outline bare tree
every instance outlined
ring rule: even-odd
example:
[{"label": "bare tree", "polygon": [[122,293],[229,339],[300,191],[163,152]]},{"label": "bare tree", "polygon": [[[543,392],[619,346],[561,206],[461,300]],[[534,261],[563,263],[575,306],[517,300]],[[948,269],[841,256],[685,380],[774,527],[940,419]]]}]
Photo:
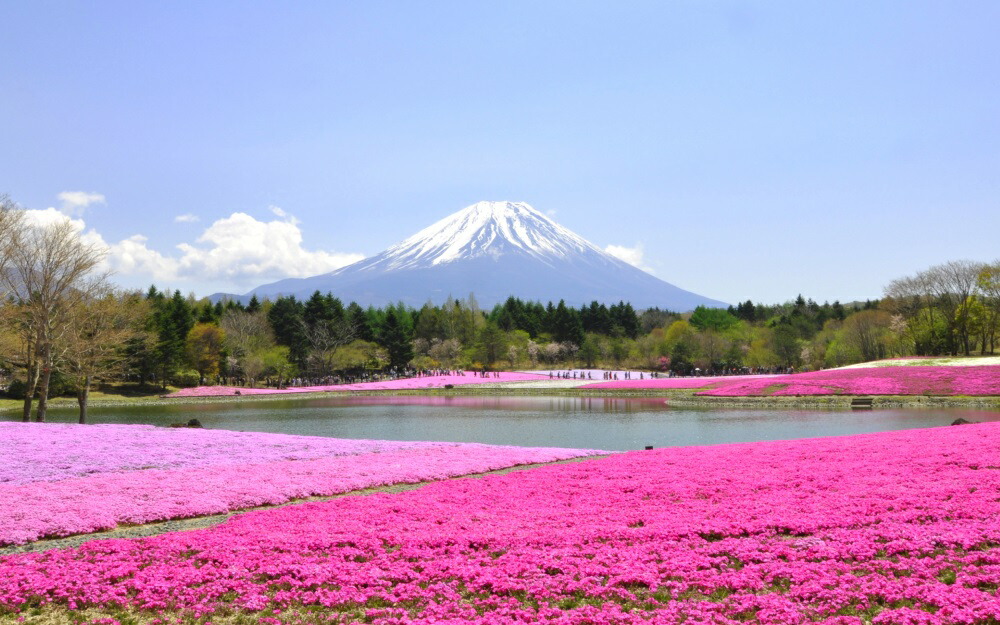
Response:
[{"label": "bare tree", "polygon": [[57,349],[69,328],[68,315],[75,302],[88,297],[94,288],[102,286],[104,278],[94,278],[93,274],[103,257],[103,250],[83,241],[70,221],[66,220],[46,226],[26,226],[7,233],[7,262],[0,276],[0,283],[9,296],[23,311],[23,327],[28,336],[31,354],[26,364],[28,381],[24,409],[25,419],[30,413],[32,398],[36,391],[38,396],[37,421],[44,421],[47,413],[49,385],[58,356]]},{"label": "bare tree", "polygon": [[434,359],[438,361],[447,368],[453,368],[461,355],[462,347],[461,343],[456,339],[446,339],[442,341],[435,338],[432,343],[428,353]]},{"label": "bare tree", "polygon": [[326,375],[332,373],[337,351],[342,347],[351,343],[356,339],[358,334],[354,325],[348,320],[321,320],[312,324],[302,322],[302,329],[310,348],[310,361],[315,375]]},{"label": "bare tree", "polygon": [[[0,195],[0,274],[5,272],[12,252],[13,242],[22,236],[24,225],[23,213],[19,210],[19,206],[6,195]],[[5,288],[2,282],[0,282],[0,297],[6,297]]]},{"label": "bare tree", "polygon": [[224,342],[231,358],[233,358],[251,386],[263,370],[263,362],[260,353],[274,345],[274,339],[271,327],[263,311],[251,312],[234,309],[225,312],[220,321],[220,325],[225,334]]},{"label": "bare tree", "polygon": [[[0,279],[0,327],[9,331],[4,333],[0,342],[0,364],[16,364],[17,354],[21,353],[22,334],[18,331],[20,318],[18,307],[7,301],[10,295],[5,287],[5,282]],[[24,225],[23,215],[16,204],[6,195],[0,195],[0,275],[5,274],[12,251],[12,243],[19,238]]]},{"label": "bare tree", "polygon": [[894,280],[884,291],[888,299],[887,306],[890,311],[912,319],[918,312],[926,312],[932,334],[932,342],[936,342],[935,312],[943,323],[945,336],[941,337],[948,351],[954,355],[961,351],[968,355],[971,349],[970,334],[969,299],[977,293],[977,278],[988,265],[972,261],[951,261],[920,272],[915,276]]},{"label": "bare tree", "polygon": [[[885,297],[880,305],[890,312],[901,316],[905,319],[910,320],[917,318],[921,313],[926,313],[928,323],[927,327],[930,333],[929,344],[935,344],[938,339],[935,329],[935,298],[930,277],[930,272],[926,271],[911,277],[906,277],[894,280],[885,288],[884,293]],[[916,323],[906,323],[903,331],[907,336],[907,340],[913,344],[918,354],[925,353],[927,341],[921,341]]]},{"label": "bare tree", "polygon": [[956,354],[960,349],[968,356],[970,352],[968,307],[964,304],[975,293],[978,274],[986,267],[983,263],[967,261],[952,261],[928,269],[931,287],[946,318],[951,334],[952,354]]}]

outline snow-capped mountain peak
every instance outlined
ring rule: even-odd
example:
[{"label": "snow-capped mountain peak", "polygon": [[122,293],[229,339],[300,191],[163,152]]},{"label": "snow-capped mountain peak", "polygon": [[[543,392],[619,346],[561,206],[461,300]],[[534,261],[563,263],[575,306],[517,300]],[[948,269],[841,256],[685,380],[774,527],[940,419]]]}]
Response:
[{"label": "snow-capped mountain peak", "polygon": [[366,261],[359,264],[389,270],[429,267],[464,259],[488,256],[496,258],[511,252],[526,254],[540,258],[549,257],[563,257],[576,253],[604,252],[526,203],[503,201],[482,201],[465,208],[439,221]]},{"label": "snow-capped mountain peak", "polygon": [[317,291],[332,293],[346,302],[355,301],[365,306],[401,302],[418,307],[430,300],[443,302],[450,294],[460,298],[472,293],[480,304],[490,307],[513,295],[528,301],[565,301],[579,306],[595,300],[610,304],[626,300],[638,308],[654,306],[684,312],[700,305],[723,306],[727,304],[686,291],[615,258],[524,202],[482,201],[458,211],[376,255],[330,273],[303,279],[288,279],[262,286],[243,296],[248,301],[251,293],[261,297],[285,295],[307,298]]}]

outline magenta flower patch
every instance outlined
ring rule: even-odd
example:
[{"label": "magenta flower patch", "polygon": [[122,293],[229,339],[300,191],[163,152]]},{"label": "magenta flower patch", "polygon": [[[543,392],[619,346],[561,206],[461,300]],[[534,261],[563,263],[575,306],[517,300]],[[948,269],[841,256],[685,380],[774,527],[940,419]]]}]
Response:
[{"label": "magenta flower patch", "polygon": [[759,622],[776,624],[989,623],[1000,619],[1000,423],[843,437],[639,451],[478,479],[441,481],[410,492],[347,498],[246,513],[214,528],[135,540],[95,541],[76,549],[0,557],[0,613],[16,616],[36,607],[64,611],[68,622],[75,608],[97,607],[118,616],[132,614],[203,623],[239,615],[269,623],[366,621],[380,625],[438,622],[600,624]]},{"label": "magenta flower patch", "polygon": [[1000,366],[898,366],[888,367],[854,368],[827,370],[781,376],[772,376],[723,382],[697,394],[711,396],[806,395],[828,395],[835,394],[858,395],[928,395],[947,396],[964,395],[977,396],[1000,395]]}]

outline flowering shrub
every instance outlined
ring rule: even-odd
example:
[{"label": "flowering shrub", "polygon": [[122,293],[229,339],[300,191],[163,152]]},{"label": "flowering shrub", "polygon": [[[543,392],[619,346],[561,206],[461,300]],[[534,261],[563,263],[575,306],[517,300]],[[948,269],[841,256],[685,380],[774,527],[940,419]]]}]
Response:
[{"label": "flowering shrub", "polygon": [[327,495],[388,484],[421,482],[517,465],[565,459],[595,453],[584,450],[509,447],[474,444],[350,440],[276,434],[160,428],[138,425],[79,425],[0,422],[0,450],[5,461],[0,468],[0,544],[17,544],[48,537],[110,529],[121,523],[139,523],[212,514],[316,495]]},{"label": "flowering shrub", "polygon": [[94,541],[76,549],[0,557],[0,619],[37,609],[70,621],[76,609],[88,609],[89,618],[183,618],[187,622],[230,622],[246,617],[265,623],[369,622],[384,625],[437,622],[599,624],[753,621],[773,624],[991,623],[1000,619],[1000,425],[984,424],[836,438],[661,449],[476,479],[438,482],[410,492],[347,498],[247,513],[213,528],[135,540]]},{"label": "flowering shrub", "polygon": [[442,388],[447,385],[467,385],[503,382],[541,380],[543,376],[531,373],[509,372],[498,372],[483,378],[470,371],[465,375],[449,375],[429,376],[370,382],[321,386],[293,387],[282,389],[258,389],[221,386],[204,386],[182,389],[168,395],[167,397],[197,397],[239,395],[268,395],[342,391],[346,392],[391,390],[409,390],[435,388]]}]

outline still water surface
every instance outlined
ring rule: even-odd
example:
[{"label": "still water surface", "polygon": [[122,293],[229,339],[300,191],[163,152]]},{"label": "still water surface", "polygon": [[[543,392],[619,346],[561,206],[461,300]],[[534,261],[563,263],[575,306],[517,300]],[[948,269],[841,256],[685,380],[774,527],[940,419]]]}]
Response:
[{"label": "still water surface", "polygon": [[[352,438],[470,442],[527,446],[545,446],[629,450],[647,446],[678,446],[845,435],[867,432],[946,426],[959,416],[971,421],[1000,421],[1000,412],[965,410],[900,409],[864,411],[672,409],[660,398],[484,397],[407,397],[332,397],[156,406],[92,407],[89,420],[94,423],[141,423],[163,426],[197,417],[206,428]],[[76,412],[70,408],[51,411],[50,422],[75,422]],[[0,420],[17,420],[17,414],[5,413]]]}]

